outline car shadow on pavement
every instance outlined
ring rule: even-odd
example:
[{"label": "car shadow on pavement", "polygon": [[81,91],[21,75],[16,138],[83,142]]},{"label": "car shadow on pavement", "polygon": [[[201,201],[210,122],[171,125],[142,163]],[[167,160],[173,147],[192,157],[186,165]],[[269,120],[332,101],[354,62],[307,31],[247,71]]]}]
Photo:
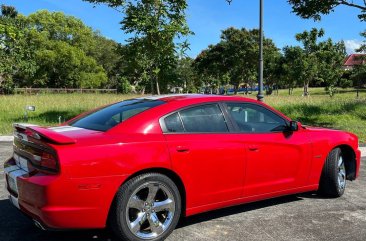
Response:
[{"label": "car shadow on pavement", "polygon": [[287,196],[270,199],[240,205],[216,210],[196,215],[182,219],[177,228],[181,228],[187,226],[199,223],[232,215],[244,212],[249,212],[253,210],[256,210],[268,207],[273,206],[299,201],[304,199],[296,195]]},{"label": "car shadow on pavement", "polygon": [[92,230],[70,231],[43,231],[39,229],[33,224],[32,220],[24,215],[11,204],[9,200],[0,200],[0,240],[3,241],[71,241],[69,240],[76,241],[111,241],[112,239],[107,231],[103,230]]},{"label": "car shadow on pavement", "polygon": [[[18,210],[7,200],[0,200],[0,241],[67,241],[71,240],[86,241],[115,241],[110,232],[106,230],[92,230],[70,231],[43,231],[34,226],[32,220],[25,216]],[[178,225],[177,229],[183,228],[187,226],[197,224],[214,219],[220,218],[244,212],[248,212],[272,206],[304,200],[300,195],[291,195],[247,204],[221,209],[205,213],[182,219]]]},{"label": "car shadow on pavement", "polygon": [[334,197],[330,197],[322,195],[320,195],[316,192],[307,192],[309,193],[305,193],[297,194],[297,196],[301,198],[312,199],[324,199],[322,200],[330,199],[334,199]]}]

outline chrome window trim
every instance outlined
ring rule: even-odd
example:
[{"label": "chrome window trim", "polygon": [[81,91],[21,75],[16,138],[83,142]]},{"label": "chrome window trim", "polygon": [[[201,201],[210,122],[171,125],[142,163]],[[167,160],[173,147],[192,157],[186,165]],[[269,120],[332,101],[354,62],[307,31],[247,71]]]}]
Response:
[{"label": "chrome window trim", "polygon": [[[212,102],[207,102],[195,104],[183,107],[167,114],[159,118],[159,123],[162,130],[163,134],[214,134],[230,134],[232,128],[228,122],[229,121],[223,110],[223,106],[222,106],[220,101],[216,101]],[[167,129],[165,122],[165,118],[176,113],[178,113],[178,115],[182,124],[183,129],[185,130],[184,124],[182,119],[180,115],[180,112],[188,109],[197,107],[201,106],[205,106],[206,105],[217,105],[222,114],[225,123],[228,130],[227,132],[176,132],[169,132]]]}]

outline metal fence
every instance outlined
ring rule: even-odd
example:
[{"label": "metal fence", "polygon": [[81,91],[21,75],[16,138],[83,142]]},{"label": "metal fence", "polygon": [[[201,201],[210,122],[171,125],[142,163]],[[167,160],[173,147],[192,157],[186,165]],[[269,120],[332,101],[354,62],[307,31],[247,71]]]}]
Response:
[{"label": "metal fence", "polygon": [[16,94],[29,94],[48,93],[115,93],[113,94],[117,93],[117,89],[79,89],[61,88],[15,88],[14,90]]}]

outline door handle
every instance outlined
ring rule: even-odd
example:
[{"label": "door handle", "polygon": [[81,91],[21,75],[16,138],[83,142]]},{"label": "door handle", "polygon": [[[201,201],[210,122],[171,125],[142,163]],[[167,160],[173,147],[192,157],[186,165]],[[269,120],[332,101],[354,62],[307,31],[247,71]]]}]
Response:
[{"label": "door handle", "polygon": [[259,146],[255,145],[251,145],[248,147],[249,151],[258,151],[259,150]]},{"label": "door handle", "polygon": [[189,150],[189,148],[185,146],[177,146],[176,148],[177,152],[188,152]]}]

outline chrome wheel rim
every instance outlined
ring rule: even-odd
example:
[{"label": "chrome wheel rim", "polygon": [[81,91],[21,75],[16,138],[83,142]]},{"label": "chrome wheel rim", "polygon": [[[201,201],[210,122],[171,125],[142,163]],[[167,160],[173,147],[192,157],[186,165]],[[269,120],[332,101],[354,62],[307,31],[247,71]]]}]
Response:
[{"label": "chrome wheel rim", "polygon": [[130,197],[126,209],[126,217],[127,224],[131,232],[137,237],[143,239],[152,239],[161,236],[168,228],[171,224],[175,213],[175,200],[172,193],[163,183],[157,182],[148,182],[137,188]]},{"label": "chrome wheel rim", "polygon": [[344,161],[342,156],[340,156],[338,160],[338,185],[341,190],[343,190],[345,188],[346,182],[346,171]]}]

